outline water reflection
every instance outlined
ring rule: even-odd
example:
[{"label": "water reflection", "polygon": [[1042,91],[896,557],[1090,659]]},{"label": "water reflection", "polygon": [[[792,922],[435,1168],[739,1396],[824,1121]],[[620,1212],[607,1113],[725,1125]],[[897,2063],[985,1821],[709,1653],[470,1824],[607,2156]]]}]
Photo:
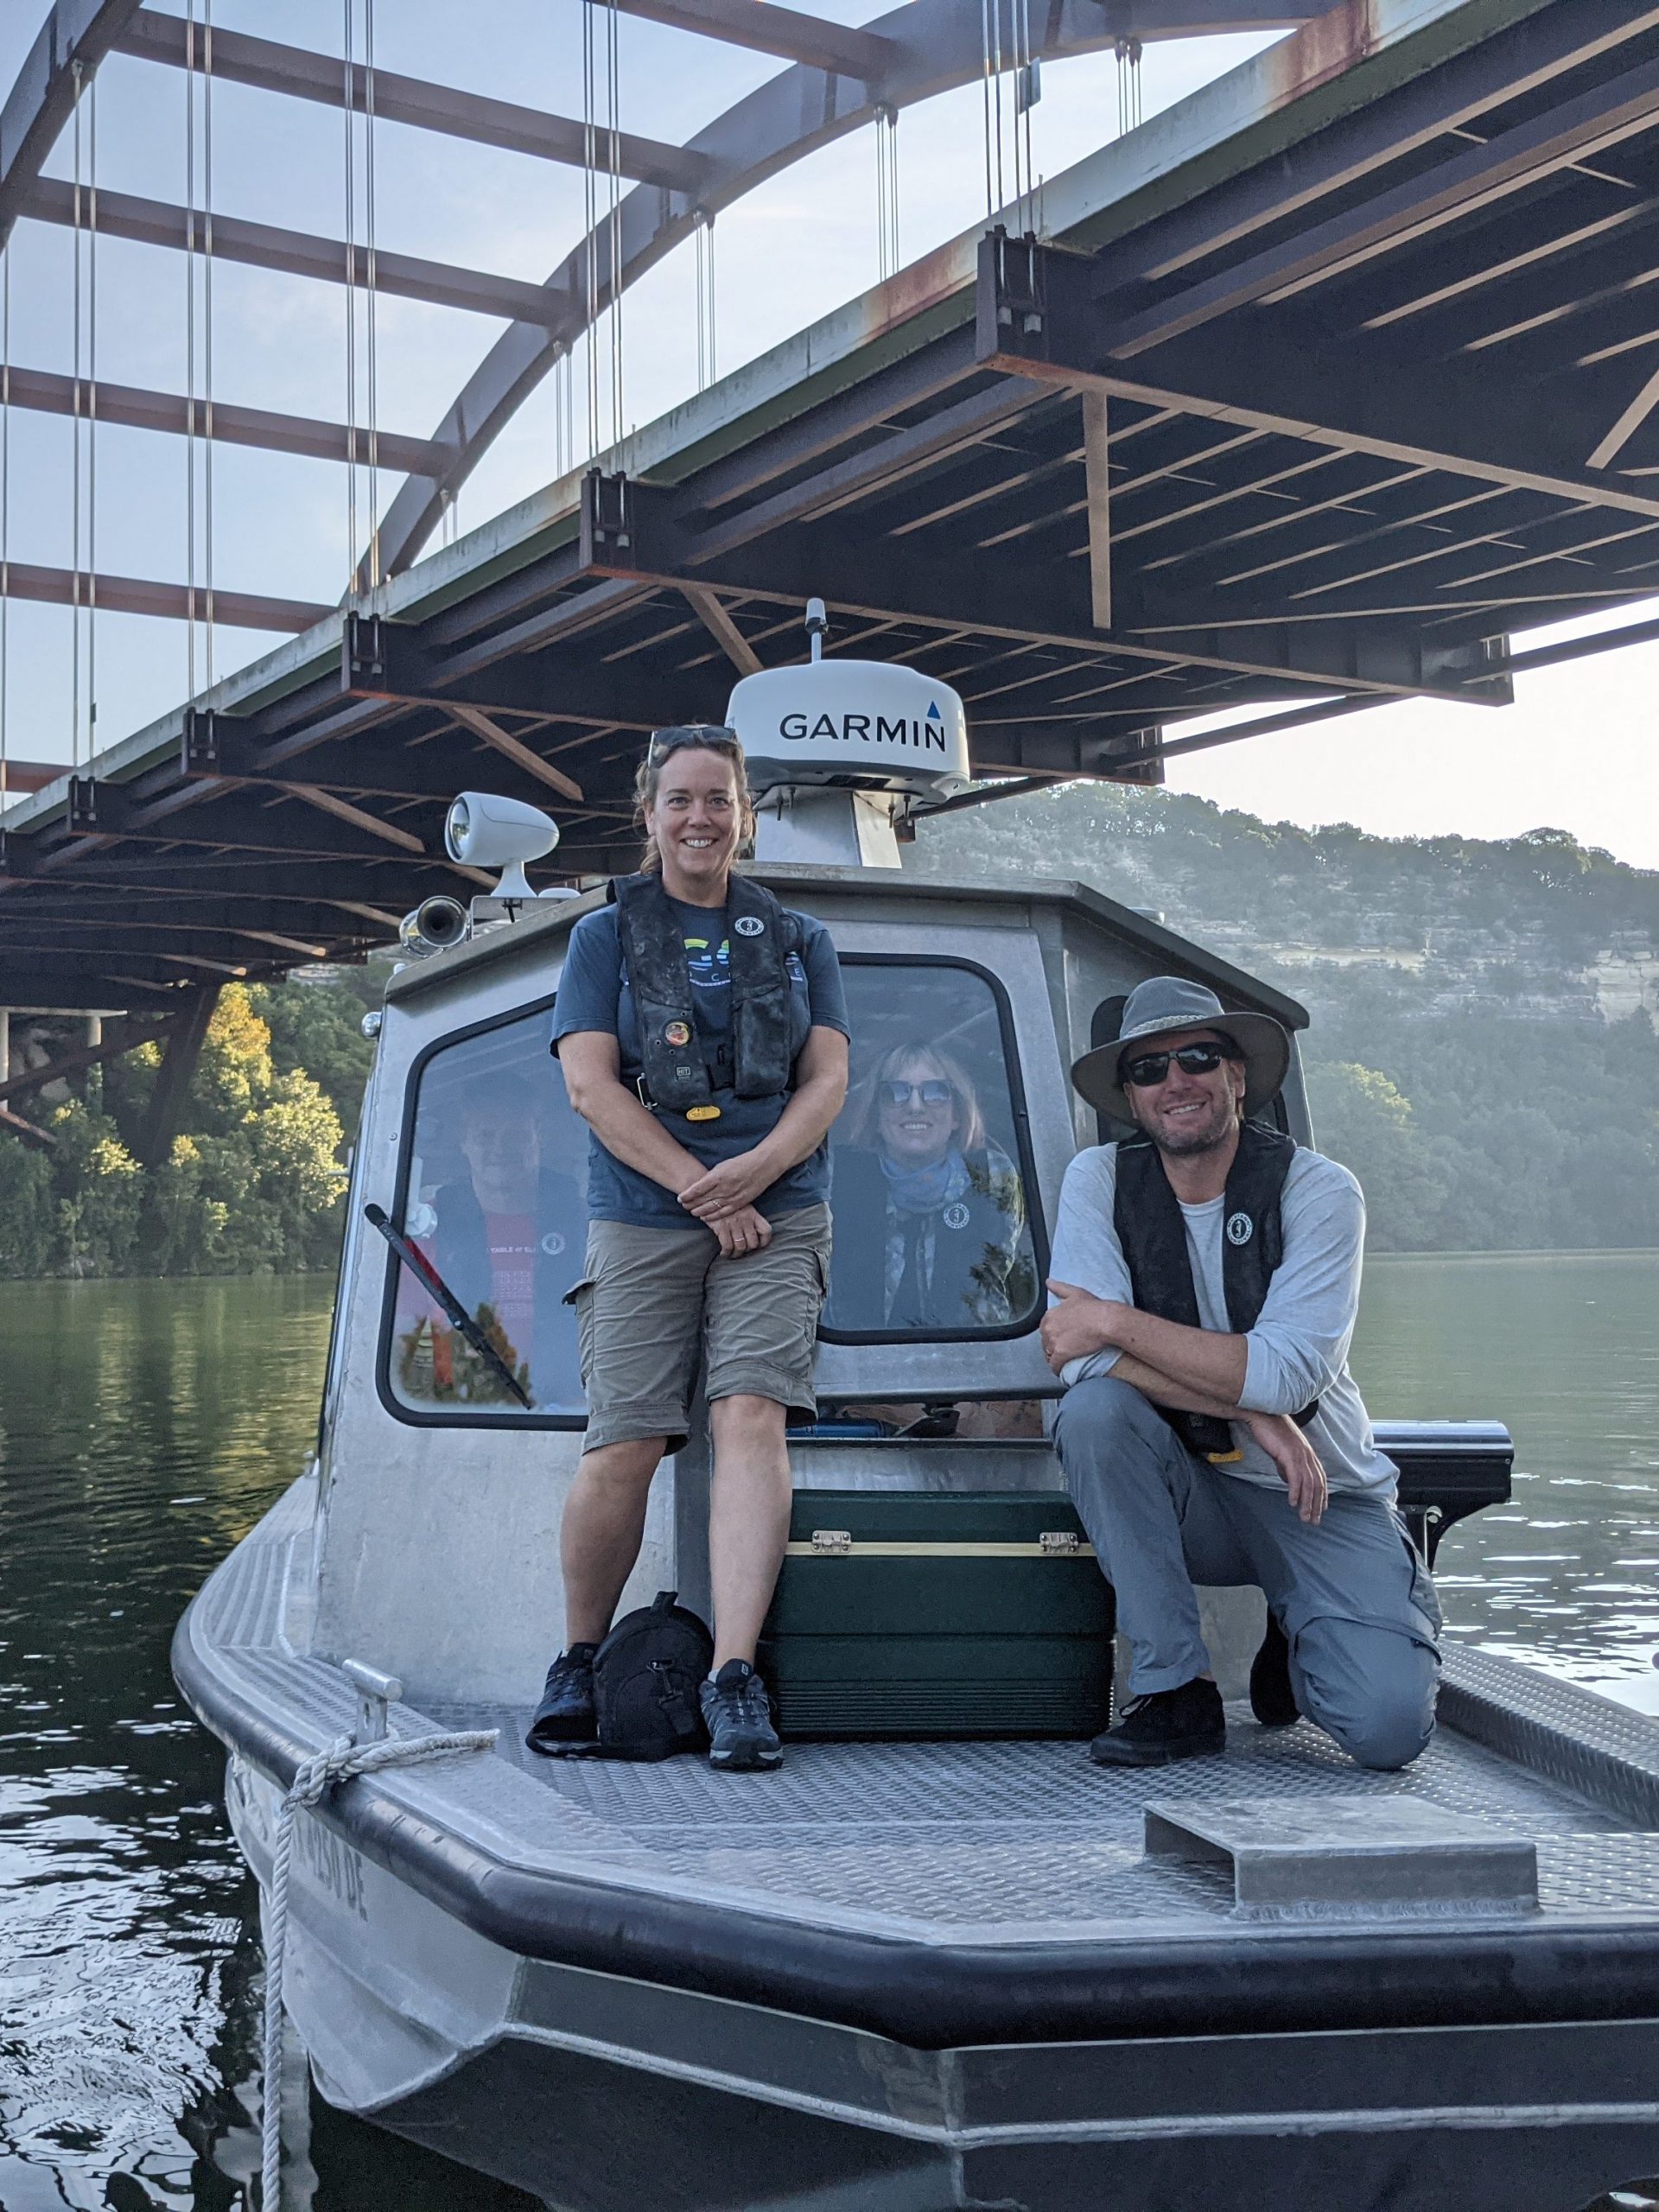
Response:
[{"label": "water reflection", "polygon": [[[257,2161],[257,2011],[259,1961],[251,1891],[223,1822],[219,1753],[181,1710],[166,1668],[170,1629],[190,1593],[300,1466],[311,1440],[328,1321],[329,1286],[303,1280],[174,1284],[0,1285],[0,2212],[243,2207]],[[1503,1417],[1516,1432],[1522,1470],[1514,1506],[1452,1531],[1441,1558],[1452,1628],[1659,1708],[1650,1653],[1659,1640],[1659,1255],[1489,1261],[1385,1260],[1371,1267],[1356,1366],[1378,1413]],[[283,2206],[320,2212],[506,2212],[530,2201],[315,2104],[308,2117],[299,2068]]]},{"label": "water reflection", "polygon": [[1659,1679],[1651,1661],[1659,1642],[1659,1253],[1386,1258],[1370,1263],[1354,1366],[1375,1413],[1413,1417],[1497,1417],[1510,1424],[1518,1447],[1514,1502],[1451,1530],[1440,1554],[1439,1577],[1450,1630],[1659,1713]]},{"label": "water reflection", "polygon": [[[170,1628],[190,1594],[300,1466],[312,1436],[332,1287],[306,1280],[168,1284],[0,1285],[0,2212],[243,2207],[258,2162],[257,2036],[259,1963],[254,1896],[224,1825],[221,1756],[181,1707],[166,1668]],[[321,2211],[504,2212],[527,2201],[320,2110],[306,2156],[304,2113],[296,2114],[283,2205]]]}]

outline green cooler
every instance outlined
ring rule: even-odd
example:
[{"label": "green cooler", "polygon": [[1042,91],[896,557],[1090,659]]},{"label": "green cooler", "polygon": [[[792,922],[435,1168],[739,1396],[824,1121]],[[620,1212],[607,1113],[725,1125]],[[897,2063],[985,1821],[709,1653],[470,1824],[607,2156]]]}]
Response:
[{"label": "green cooler", "polygon": [[757,1655],[785,1737],[828,1738],[1081,1738],[1099,1732],[1110,1719],[1114,1601],[1073,1509],[1064,1492],[969,1493],[816,1490],[796,1493],[788,1552]]}]

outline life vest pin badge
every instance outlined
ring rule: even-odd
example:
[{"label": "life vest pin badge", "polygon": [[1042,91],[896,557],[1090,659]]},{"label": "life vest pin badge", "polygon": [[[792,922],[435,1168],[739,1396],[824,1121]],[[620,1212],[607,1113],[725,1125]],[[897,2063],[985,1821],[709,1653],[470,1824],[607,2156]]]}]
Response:
[{"label": "life vest pin badge", "polygon": [[710,1103],[693,1106],[686,1109],[685,1118],[690,1122],[707,1122],[721,1118],[721,1109],[716,1105]]},{"label": "life vest pin badge", "polygon": [[967,1227],[970,1217],[969,1207],[958,1200],[947,1206],[943,1212],[942,1217],[944,1227],[952,1230],[959,1230]]},{"label": "life vest pin badge", "polygon": [[666,1025],[664,1034],[666,1041],[671,1046],[683,1047],[690,1042],[691,1033],[689,1024],[676,1019]]},{"label": "life vest pin badge", "polygon": [[1228,1218],[1225,1226],[1228,1240],[1236,1247],[1242,1246],[1251,1241],[1254,1234],[1254,1222],[1248,1213],[1242,1211],[1234,1213]]}]

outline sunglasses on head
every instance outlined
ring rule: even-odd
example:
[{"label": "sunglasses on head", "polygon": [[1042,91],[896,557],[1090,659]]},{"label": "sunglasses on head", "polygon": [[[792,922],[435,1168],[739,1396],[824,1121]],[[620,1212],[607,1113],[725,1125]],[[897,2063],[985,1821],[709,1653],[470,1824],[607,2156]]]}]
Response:
[{"label": "sunglasses on head", "polygon": [[687,726],[653,733],[648,745],[647,760],[654,764],[683,749],[702,749],[729,756],[736,751],[738,741],[732,729],[713,726]]},{"label": "sunglasses on head", "polygon": [[937,1106],[950,1103],[954,1096],[951,1085],[944,1079],[929,1079],[918,1084],[893,1081],[884,1082],[879,1087],[879,1094],[883,1103],[893,1107],[903,1107],[917,1097],[925,1105]]},{"label": "sunglasses on head", "polygon": [[1147,1054],[1128,1060],[1122,1070],[1122,1080],[1137,1088],[1155,1088],[1166,1081],[1172,1060],[1186,1073],[1195,1076],[1212,1072],[1227,1058],[1237,1055],[1219,1044],[1198,1044]]}]

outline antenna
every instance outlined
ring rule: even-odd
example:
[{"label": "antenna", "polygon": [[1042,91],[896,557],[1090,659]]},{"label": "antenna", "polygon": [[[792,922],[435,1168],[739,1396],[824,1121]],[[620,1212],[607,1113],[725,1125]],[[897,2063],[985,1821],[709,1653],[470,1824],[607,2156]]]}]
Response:
[{"label": "antenna", "polygon": [[823,639],[830,628],[825,604],[822,598],[813,596],[807,600],[804,625],[810,639],[810,661],[817,665],[822,659]]}]

